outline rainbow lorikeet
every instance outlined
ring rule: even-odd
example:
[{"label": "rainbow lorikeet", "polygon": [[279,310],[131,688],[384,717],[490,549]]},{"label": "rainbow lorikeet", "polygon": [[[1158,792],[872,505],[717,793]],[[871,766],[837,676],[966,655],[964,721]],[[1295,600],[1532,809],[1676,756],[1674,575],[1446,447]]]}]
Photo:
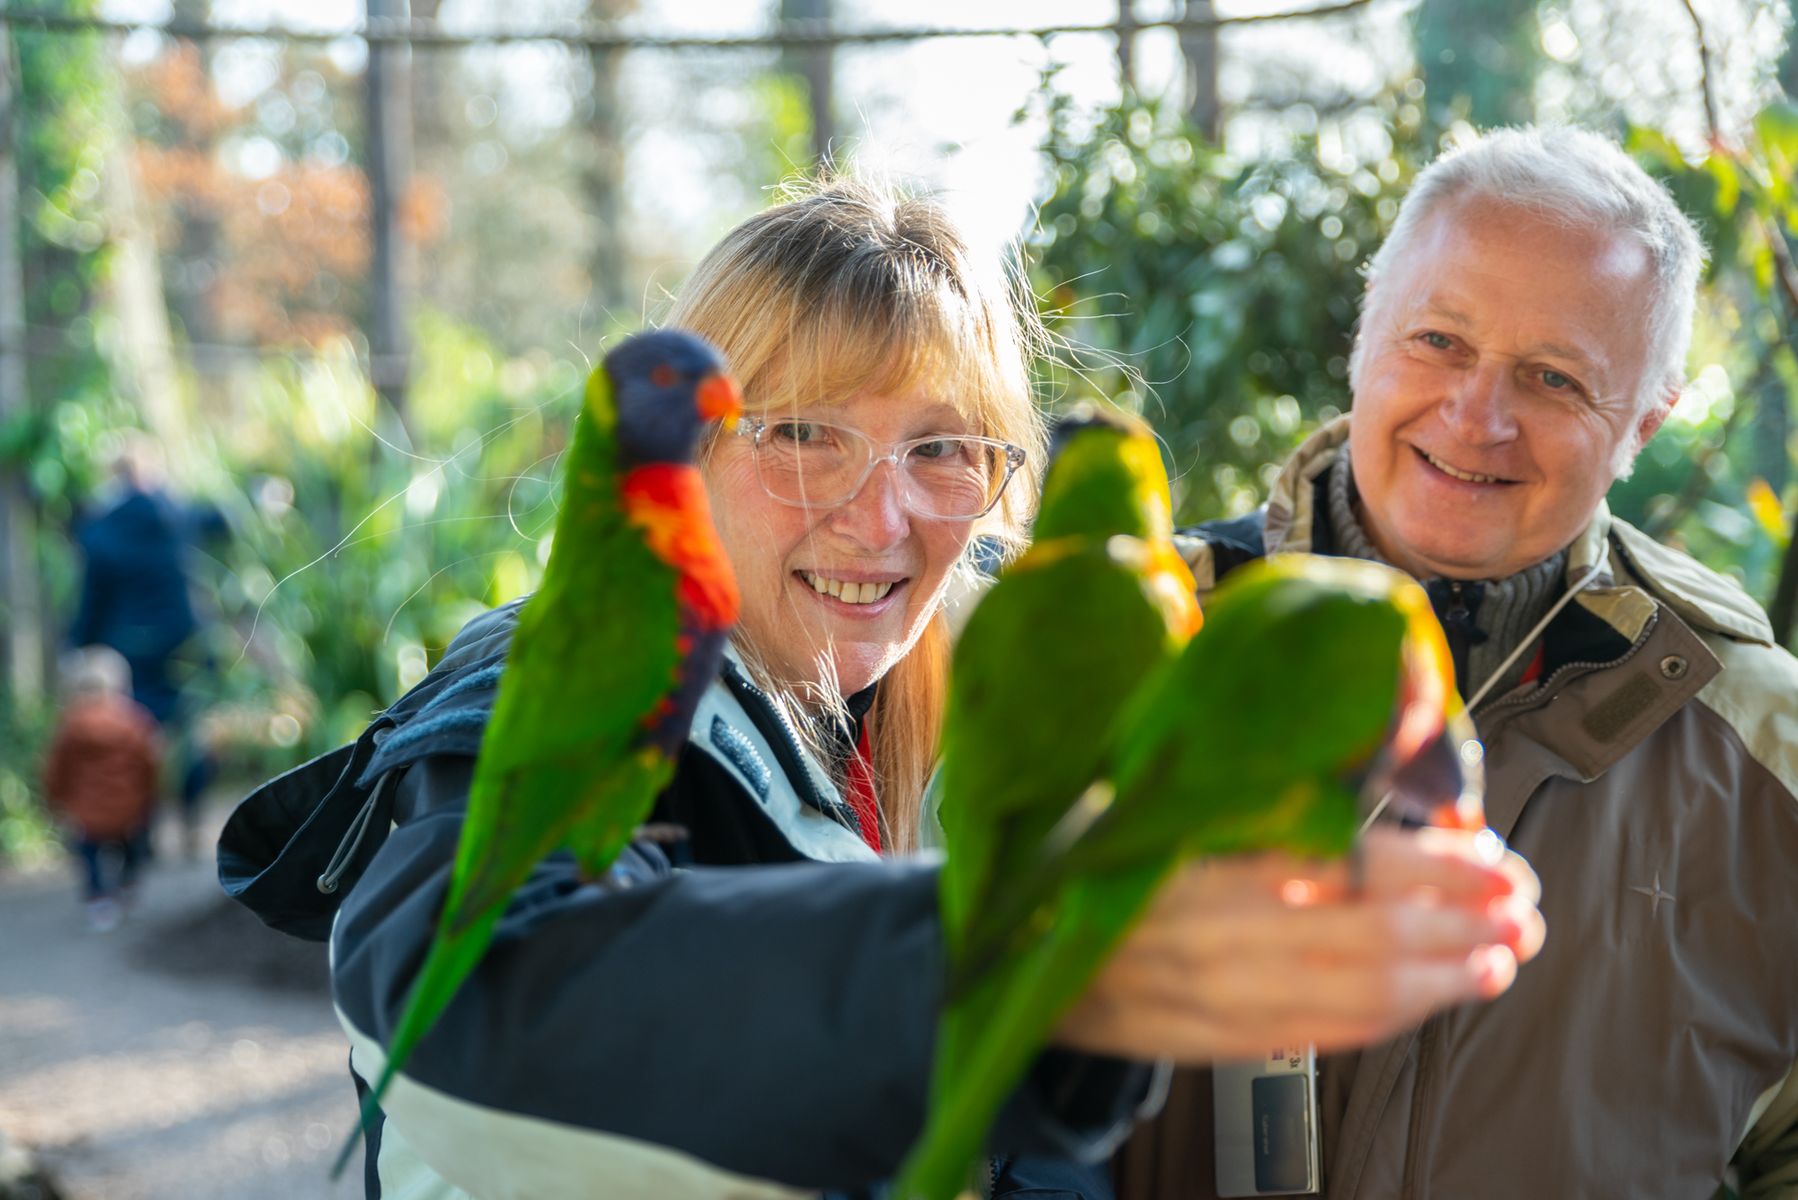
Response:
[{"label": "rainbow lorikeet", "polygon": [[1103,775],[1025,862],[985,892],[982,939],[963,944],[951,970],[951,1006],[979,1004],[984,1028],[957,1043],[956,1089],[937,1091],[930,1125],[896,1194],[904,1200],[953,1196],[974,1146],[1051,1033],[1180,862],[1195,857],[1275,849],[1321,858],[1348,852],[1364,817],[1362,799],[1395,791],[1407,804],[1437,805],[1425,814],[1439,824],[1479,827],[1478,785],[1468,786],[1458,748],[1473,733],[1456,693],[1447,645],[1420,586],[1396,571],[1371,563],[1291,554],[1252,564],[1232,573],[1207,602],[1205,626],[1176,657],[1146,679],[1114,723]]},{"label": "rainbow lorikeet", "polygon": [[[1169,485],[1156,440],[1140,420],[1086,409],[1058,424],[1030,548],[1005,570],[971,615],[955,649],[944,732],[938,813],[947,852],[939,887],[945,943],[954,972],[963,947],[993,934],[984,924],[992,896],[1042,853],[1045,840],[1104,766],[1106,718],[1120,709],[1145,675],[1172,657],[1201,624],[1193,577],[1173,546]],[[932,1086],[932,1126],[901,1184],[934,1195],[961,1180],[1009,1083],[970,1076],[979,1041],[992,1036],[992,988],[953,996],[940,1018]]]},{"label": "rainbow lorikeet", "polygon": [[[724,642],[738,612],[738,593],[693,459],[702,437],[713,422],[734,423],[741,410],[741,397],[715,349],[688,333],[666,330],[634,336],[615,347],[590,375],[564,466],[564,496],[541,586],[521,610],[474,769],[464,823],[436,933],[386,1048],[386,1062],[362,1106],[361,1128],[366,1128],[393,1078],[481,960],[512,894],[544,857],[561,847],[571,851],[586,878],[600,880],[646,818],[672,776],[699,697],[719,669]],[[355,1142],[354,1132],[332,1171],[340,1173]]]}]

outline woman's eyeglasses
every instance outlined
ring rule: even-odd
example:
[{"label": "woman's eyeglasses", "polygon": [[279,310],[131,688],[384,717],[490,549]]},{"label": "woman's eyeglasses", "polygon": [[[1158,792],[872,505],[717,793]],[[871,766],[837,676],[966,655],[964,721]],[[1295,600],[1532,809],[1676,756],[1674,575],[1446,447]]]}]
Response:
[{"label": "woman's eyeglasses", "polygon": [[893,463],[902,504],[916,517],[935,519],[972,519],[991,510],[1026,457],[1024,449],[995,439],[965,435],[939,435],[916,438],[879,447],[863,433],[851,427],[812,420],[787,419],[771,421],[746,420],[737,426],[737,435],[750,439],[759,480],[768,495],[786,504],[820,510],[841,506],[857,495],[879,463]]}]

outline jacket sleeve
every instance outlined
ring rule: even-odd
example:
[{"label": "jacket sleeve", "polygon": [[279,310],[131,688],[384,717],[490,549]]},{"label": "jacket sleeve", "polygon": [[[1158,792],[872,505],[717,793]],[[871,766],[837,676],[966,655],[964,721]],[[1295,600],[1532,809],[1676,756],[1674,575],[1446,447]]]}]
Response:
[{"label": "jacket sleeve", "polygon": [[[638,846],[620,858],[613,887],[583,883],[567,855],[548,858],[515,897],[485,958],[409,1061],[384,1101],[388,1125],[435,1173],[477,1195],[528,1195],[517,1173],[545,1171],[558,1156],[587,1177],[643,1177],[641,1195],[720,1194],[752,1179],[808,1189],[859,1187],[891,1175],[922,1124],[941,974],[934,866],[907,862],[810,863],[673,871],[656,848]],[[333,933],[333,992],[362,1077],[373,1073],[428,945],[455,851],[473,760],[439,755],[411,767],[397,792],[399,824],[344,903]],[[1151,1068],[1053,1051],[1045,1053],[998,1128],[1006,1149],[1097,1157],[1121,1139],[1153,1085]],[[657,1176],[683,1165],[715,1174],[704,1185]],[[533,1194],[556,1194],[560,1184],[542,1175]]]}]

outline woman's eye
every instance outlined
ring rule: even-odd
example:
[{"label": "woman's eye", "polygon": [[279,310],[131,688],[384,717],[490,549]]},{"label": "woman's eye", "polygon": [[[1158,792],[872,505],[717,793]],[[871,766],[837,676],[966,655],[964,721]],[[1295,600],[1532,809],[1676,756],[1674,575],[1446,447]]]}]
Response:
[{"label": "woman's eye", "polygon": [[819,437],[820,431],[812,422],[786,421],[768,425],[768,436],[770,440],[790,444],[804,444],[811,443]]},{"label": "woman's eye", "polygon": [[956,452],[959,443],[957,439],[944,438],[918,443],[912,449],[911,454],[925,460],[939,460],[953,456]]}]

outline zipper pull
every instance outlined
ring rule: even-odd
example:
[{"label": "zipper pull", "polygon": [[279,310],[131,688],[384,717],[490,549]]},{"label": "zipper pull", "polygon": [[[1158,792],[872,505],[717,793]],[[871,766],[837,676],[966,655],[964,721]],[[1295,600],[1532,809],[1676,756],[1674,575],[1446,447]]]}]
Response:
[{"label": "zipper pull", "polygon": [[1489,635],[1475,624],[1475,611],[1483,595],[1483,585],[1450,579],[1430,581],[1426,586],[1448,641],[1458,689],[1466,691],[1469,649],[1488,640]]}]

